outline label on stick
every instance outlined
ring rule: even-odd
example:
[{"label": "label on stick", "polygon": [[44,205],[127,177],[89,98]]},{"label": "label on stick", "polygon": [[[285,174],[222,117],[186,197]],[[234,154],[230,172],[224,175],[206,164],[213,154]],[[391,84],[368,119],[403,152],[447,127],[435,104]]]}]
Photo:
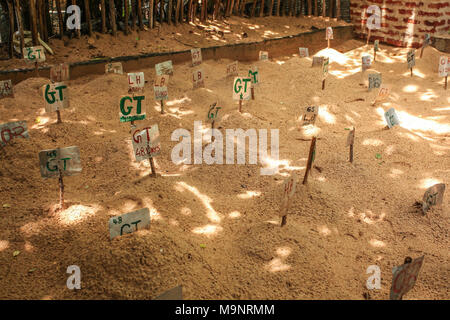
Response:
[{"label": "label on stick", "polygon": [[253,88],[258,86],[260,82],[259,79],[259,74],[258,67],[256,66],[252,66],[250,70],[248,72],[248,77],[252,78],[251,79],[251,83]]},{"label": "label on stick", "polygon": [[156,75],[173,75],[173,68],[172,61],[170,60],[155,65]]},{"label": "label on stick", "polygon": [[199,48],[195,48],[191,49],[192,62],[192,66],[196,66],[201,64],[202,62],[202,58],[201,49]]},{"label": "label on stick", "polygon": [[326,57],[320,56],[313,56],[312,65],[312,67],[319,67],[323,66],[323,62],[325,58]]},{"label": "label on stick", "polygon": [[233,89],[233,100],[250,100],[251,98],[251,78],[240,77],[236,77],[234,78]]},{"label": "label on stick", "polygon": [[79,147],[75,146],[70,147],[47,150],[40,151],[39,155],[41,176],[44,178],[48,178],[59,177],[61,170],[62,176],[70,176],[80,174],[82,170],[81,163]]},{"label": "label on stick", "polygon": [[375,52],[379,51],[379,40],[375,40],[374,43],[374,50]]},{"label": "label on stick", "polygon": [[56,66],[52,66],[50,70],[50,80],[53,82],[62,82],[70,80],[69,65],[70,64],[64,63],[63,63]]},{"label": "label on stick", "polygon": [[390,293],[390,300],[400,300],[403,296],[405,294],[412,289],[415,284],[424,259],[424,255],[422,257],[415,259],[410,263],[404,264],[400,266],[393,269],[393,275]]},{"label": "label on stick", "polygon": [[107,63],[105,66],[105,72],[106,74],[111,73],[119,74],[123,74],[123,70],[122,63],[120,62],[115,62],[113,63]]},{"label": "label on stick", "polygon": [[202,69],[198,69],[193,71],[193,77],[192,75],[193,83],[193,88],[195,89],[201,87],[205,87],[204,78],[204,74]]},{"label": "label on stick", "polygon": [[415,52],[414,50],[410,50],[407,54],[407,58],[408,68],[410,69],[414,67],[415,65]]},{"label": "label on stick", "polygon": [[430,34],[426,33],[424,37],[423,47],[425,48],[426,47],[430,45],[431,43],[431,39]]},{"label": "label on stick", "polygon": [[228,65],[227,66],[226,74],[227,78],[229,76],[238,75],[238,61],[234,61],[234,62]]},{"label": "label on stick", "polygon": [[309,57],[309,50],[308,48],[300,47],[299,48],[299,55],[301,58],[305,57]]},{"label": "label on stick", "polygon": [[314,125],[316,118],[318,114],[319,108],[318,106],[306,106],[303,115],[303,121],[302,126],[310,125],[310,124]]},{"label": "label on stick", "polygon": [[120,122],[126,122],[140,120],[145,120],[146,116],[145,112],[143,112],[142,107],[142,101],[145,100],[145,96],[122,96],[119,105],[120,109],[119,114],[120,118]]},{"label": "label on stick", "polygon": [[164,100],[168,100],[168,90],[166,86],[154,86],[154,90],[155,100],[159,101]]},{"label": "label on stick", "polygon": [[259,60],[262,61],[267,61],[269,59],[269,55],[267,51],[259,51]]},{"label": "label on stick", "polygon": [[383,100],[387,99],[390,93],[390,88],[388,86],[381,84],[380,87],[380,89],[376,98],[374,102],[374,103],[379,101],[383,101]]},{"label": "label on stick", "polygon": [[381,73],[374,73],[368,75],[368,79],[369,83],[368,90],[371,91],[371,89],[376,88],[380,88],[380,87],[382,83],[382,78]]},{"label": "label on stick", "polygon": [[371,64],[371,56],[367,55],[363,56],[362,57],[362,71],[364,71],[370,68]]},{"label": "label on stick", "polygon": [[284,216],[287,215],[292,199],[293,195],[295,194],[296,186],[296,176],[295,172],[292,172],[290,176],[286,179],[285,180],[283,184],[283,196],[281,201],[280,212],[280,216]]},{"label": "label on stick", "polygon": [[327,27],[326,32],[326,40],[330,40],[328,39],[332,40],[333,38],[333,31],[332,27]]},{"label": "label on stick", "polygon": [[[450,71],[450,57],[442,56],[441,56],[439,60],[439,76],[442,77],[447,77]],[[1,84],[0,87],[1,89]],[[1,98],[1,94],[0,96]]]},{"label": "label on stick", "polygon": [[160,154],[161,145],[160,144],[160,138],[158,125],[156,124],[149,126],[141,126],[135,127],[132,131],[132,143],[135,157],[138,162],[145,160]]},{"label": "label on stick", "polygon": [[13,139],[18,138],[23,138],[27,139],[29,138],[27,125],[26,121],[20,121],[16,122],[12,122],[1,124],[0,125],[0,145],[5,147],[6,143],[7,143]]},{"label": "label on stick", "polygon": [[445,189],[445,184],[441,183],[440,184],[436,184],[431,187],[427,189],[423,197],[422,208],[423,214],[426,214],[430,207],[434,206],[438,206],[442,205]]},{"label": "label on stick", "polygon": [[131,92],[141,92],[144,90],[145,80],[144,72],[139,72],[137,73],[128,73],[127,75],[129,90]]},{"label": "label on stick", "polygon": [[121,236],[125,234],[129,234],[143,229],[149,229],[151,220],[150,216],[150,212],[148,208],[144,208],[139,210],[124,214],[119,216],[109,218],[109,224],[110,238],[111,240],[117,236]]},{"label": "label on stick", "polygon": [[10,80],[3,80],[5,81],[0,81],[0,98],[2,98],[10,96],[14,97],[13,90],[12,81]]},{"label": "label on stick", "polygon": [[218,123],[220,121],[221,117],[221,113],[219,112],[221,109],[221,107],[217,105],[217,102],[216,102],[210,106],[208,112],[207,116],[207,120],[205,120],[209,123],[212,123],[213,121],[216,123]]},{"label": "label on stick", "polygon": [[45,109],[47,113],[67,108],[69,107],[69,93],[67,85],[63,82],[58,83],[54,83],[45,85],[44,90]]},{"label": "label on stick", "polygon": [[355,132],[354,128],[353,130],[350,130],[348,135],[347,138],[347,146],[355,145],[354,144]]},{"label": "label on stick", "polygon": [[394,127],[394,126],[399,124],[399,119],[394,108],[390,108],[384,115],[388,126],[390,128]]},{"label": "label on stick", "polygon": [[325,59],[324,57],[322,69],[323,70],[322,73],[322,80],[325,80],[326,79],[328,75],[329,63],[329,59],[327,56]]},{"label": "label on stick", "polygon": [[27,47],[23,48],[23,56],[24,58],[27,63],[43,62],[47,59],[46,58],[43,46],[36,46],[32,47]]}]

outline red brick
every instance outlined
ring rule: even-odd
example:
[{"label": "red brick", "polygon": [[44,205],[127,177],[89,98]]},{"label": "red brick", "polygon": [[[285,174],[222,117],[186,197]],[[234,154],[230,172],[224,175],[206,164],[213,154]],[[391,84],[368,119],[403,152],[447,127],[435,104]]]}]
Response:
[{"label": "red brick", "polygon": [[399,40],[397,40],[390,38],[388,38],[384,41],[386,42],[393,45],[397,46],[402,47],[404,46],[404,42]]},{"label": "red brick", "polygon": [[387,23],[381,23],[380,26],[382,28],[388,28],[389,26],[389,24]]},{"label": "red brick", "polygon": [[409,10],[404,9],[400,9],[397,11],[401,14],[405,14],[412,15],[413,11],[408,9]]},{"label": "red brick", "polygon": [[425,20],[424,24],[427,26],[440,26],[445,25],[446,21],[445,20],[435,21]]},{"label": "red brick", "polygon": [[382,12],[383,10],[389,13],[393,13],[395,11],[393,9],[385,8],[381,8]]},{"label": "red brick", "polygon": [[419,28],[418,31],[422,33],[434,33],[436,32],[436,28],[434,27],[430,29],[425,29]]},{"label": "red brick", "polygon": [[394,26],[394,28],[396,28],[398,30],[405,30],[409,27],[402,25],[400,26]]},{"label": "red brick", "polygon": [[420,24],[420,21],[415,20],[406,18],[405,19],[404,17],[403,22],[410,24]]},{"label": "red brick", "polygon": [[354,8],[358,7],[358,4],[354,3],[350,3],[350,7]]},{"label": "red brick", "polygon": [[428,16],[439,17],[443,15],[443,13],[437,12],[430,12],[422,11],[418,11],[418,15],[421,16]]},{"label": "red brick", "polygon": [[386,30],[388,31],[381,31],[381,33],[392,36],[400,34],[399,33],[399,32],[391,30]]},{"label": "red brick", "polygon": [[402,1],[388,0],[386,0],[385,3],[387,5],[393,5],[395,4],[402,5]]},{"label": "red brick", "polygon": [[448,2],[444,3],[432,3],[428,5],[429,8],[440,9],[440,8],[444,8],[450,6],[450,3]]},{"label": "red brick", "polygon": [[390,21],[398,21],[398,18],[391,16],[385,16],[384,19]]},{"label": "red brick", "polygon": [[405,5],[406,7],[413,8],[421,6],[425,5],[424,4],[423,2],[418,2],[420,3],[414,2],[406,2]]}]

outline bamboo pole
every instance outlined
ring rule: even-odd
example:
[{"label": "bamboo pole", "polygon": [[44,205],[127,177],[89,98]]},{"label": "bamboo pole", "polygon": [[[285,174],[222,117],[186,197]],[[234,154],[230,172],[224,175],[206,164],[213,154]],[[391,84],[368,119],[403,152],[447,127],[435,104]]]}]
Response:
[{"label": "bamboo pole", "polygon": [[12,58],[13,58],[14,49],[13,46],[13,37],[15,28],[14,27],[14,13],[12,0],[8,0],[7,3],[9,19],[9,57]]},{"label": "bamboo pole", "polygon": [[116,10],[114,2],[114,0],[109,0],[109,8],[110,22],[112,30],[112,35],[115,36],[117,35],[116,15]]},{"label": "bamboo pole", "polygon": [[102,33],[105,34],[107,33],[106,22],[106,9],[105,0],[101,0],[101,6],[102,24]]},{"label": "bamboo pole", "polygon": [[21,54],[23,54],[24,42],[24,34],[22,18],[20,7],[20,3],[19,0],[15,0],[15,12],[17,17],[19,33],[20,33],[20,50]]},{"label": "bamboo pole", "polygon": [[92,37],[92,29],[91,16],[90,9],[89,0],[84,0],[85,8],[85,14],[86,20],[88,27],[88,33],[89,37]]},{"label": "bamboo pole", "polygon": [[32,32],[32,39],[33,45],[38,45],[39,43],[38,38],[36,14],[36,0],[30,0],[30,21]]}]

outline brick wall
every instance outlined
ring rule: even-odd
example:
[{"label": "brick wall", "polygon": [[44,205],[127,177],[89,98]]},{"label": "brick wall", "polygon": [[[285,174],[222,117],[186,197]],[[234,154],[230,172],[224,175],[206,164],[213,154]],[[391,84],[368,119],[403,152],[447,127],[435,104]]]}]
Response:
[{"label": "brick wall", "polygon": [[371,37],[371,41],[378,39],[383,42],[402,47],[420,47],[425,33],[429,33],[432,38],[435,33],[449,32],[450,28],[450,0],[350,0],[350,13],[352,22],[355,24],[355,32],[357,36],[366,38],[368,30],[366,24],[368,18],[367,9],[370,5],[376,5],[380,7],[381,11],[381,28],[377,30],[372,30]]}]

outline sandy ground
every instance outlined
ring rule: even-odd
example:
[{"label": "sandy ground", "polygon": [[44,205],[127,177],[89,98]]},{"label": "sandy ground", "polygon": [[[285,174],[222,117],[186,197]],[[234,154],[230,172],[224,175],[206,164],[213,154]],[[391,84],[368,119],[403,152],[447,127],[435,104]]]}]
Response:
[{"label": "sandy ground", "polygon": [[[162,152],[155,160],[160,177],[149,178],[150,164],[134,162],[128,124],[119,124],[118,109],[119,96],[127,91],[126,75],[87,76],[70,82],[71,108],[62,111],[63,123],[56,126],[56,114],[44,114],[44,102],[38,91],[47,79],[31,78],[15,86],[16,99],[0,99],[0,123],[26,119],[30,128],[30,140],[18,139],[0,150],[1,204],[9,204],[10,208],[0,207],[0,299],[150,299],[181,283],[185,299],[362,299],[368,292],[370,299],[388,299],[393,267],[402,264],[405,256],[425,258],[417,283],[403,299],[449,299],[449,218],[450,198],[447,191],[442,209],[433,209],[425,217],[414,206],[429,185],[450,180],[450,91],[444,91],[442,78],[437,75],[439,52],[427,47],[422,59],[417,58],[414,78],[406,67],[406,50],[382,46],[372,69],[382,73],[384,83],[391,85],[393,94],[387,101],[374,107],[370,105],[377,91],[367,92],[360,68],[362,54],[373,51],[362,42],[351,40],[345,46],[358,48],[342,54],[333,48],[322,50],[332,58],[325,91],[321,90],[320,68],[311,68],[311,59],[294,56],[254,63],[260,70],[261,84],[256,90],[256,100],[244,102],[242,115],[232,98],[232,79],[224,77],[229,60],[205,61],[206,87],[193,91],[189,64],[176,65],[170,83],[166,114],[161,115],[151,87],[147,85],[145,105],[149,119],[144,123],[160,125]],[[220,128],[271,128],[280,130],[280,173],[273,176],[260,176],[260,165],[174,165],[169,155],[177,142],[171,141],[171,133],[179,127],[193,131],[194,120],[205,120],[209,105],[215,100],[224,108]],[[58,179],[45,180],[40,177],[38,155],[39,150],[72,145],[80,146],[83,169],[82,175],[65,178],[67,211],[55,212],[58,201]],[[306,186],[298,184],[286,226],[280,228],[279,210],[283,179],[294,170],[302,180],[309,148],[309,139],[313,133],[318,136],[315,168]],[[151,208],[151,229],[109,240],[108,218],[143,207]],[[299,117],[307,104],[320,105],[319,117],[314,127],[300,127]],[[82,274],[82,289],[73,291],[66,288],[66,268],[78,264]],[[371,264],[381,267],[382,289],[366,290],[367,269]],[[395,106],[402,125],[386,130],[382,112]],[[354,125],[356,129],[354,165],[348,162],[347,129]],[[152,81],[156,75],[154,69],[144,69],[146,79]],[[245,76],[251,64],[239,63],[239,73]]]},{"label": "sandy ground", "polygon": [[[47,61],[41,65],[46,66],[58,63],[67,62],[71,63],[105,57],[111,57],[142,54],[156,52],[165,52],[190,49],[194,47],[207,47],[238,43],[252,42],[298,34],[306,31],[310,31],[314,28],[322,29],[330,26],[349,25],[348,23],[329,18],[313,17],[268,17],[248,19],[234,16],[223,20],[202,24],[197,20],[197,24],[178,24],[178,26],[164,24],[159,29],[159,23],[156,28],[138,32],[134,31],[129,37],[119,31],[117,37],[98,33],[90,38],[85,34],[79,39],[74,38],[69,40],[66,36],[63,41],[56,38],[49,40],[49,44],[55,53],[54,57],[46,52]],[[21,58],[0,61],[0,69],[31,68]]]}]

